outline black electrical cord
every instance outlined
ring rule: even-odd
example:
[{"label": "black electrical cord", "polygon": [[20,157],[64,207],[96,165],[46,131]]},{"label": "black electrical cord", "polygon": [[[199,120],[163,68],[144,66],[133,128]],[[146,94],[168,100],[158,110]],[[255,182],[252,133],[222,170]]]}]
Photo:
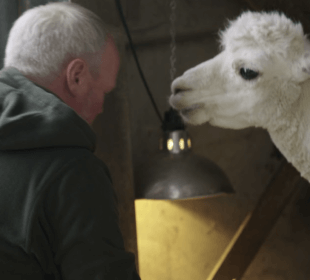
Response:
[{"label": "black electrical cord", "polygon": [[132,51],[139,72],[142,80],[156,112],[162,124],[161,128],[164,132],[167,131],[181,130],[185,130],[185,125],[182,119],[178,113],[177,111],[170,107],[170,110],[165,112],[165,114],[164,121],[162,118],[156,104],[149,88],[140,65],[131,37],[128,26],[125,19],[120,1],[121,0],[115,0],[122,22],[128,38],[130,47]]},{"label": "black electrical cord", "polygon": [[152,95],[145,78],[141,68],[140,65],[131,37],[123,12],[120,0],[115,0],[123,25],[127,34],[130,46],[131,49],[139,72],[145,87],[153,105],[156,112],[162,124],[163,126],[164,124],[164,122],[159,111]]}]

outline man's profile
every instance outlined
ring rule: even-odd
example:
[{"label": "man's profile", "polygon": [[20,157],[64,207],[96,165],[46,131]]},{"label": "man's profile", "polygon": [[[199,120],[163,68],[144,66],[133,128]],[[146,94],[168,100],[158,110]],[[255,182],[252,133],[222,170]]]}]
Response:
[{"label": "man's profile", "polygon": [[125,251],[122,237],[118,223],[118,211],[110,175],[106,165],[93,154],[96,144],[96,137],[90,125],[102,110],[105,94],[109,93],[115,86],[120,61],[118,52],[113,38],[100,18],[90,11],[76,4],[60,2],[39,6],[25,12],[14,24],[10,32],[5,52],[4,67],[0,72],[0,278],[7,280],[27,279],[100,280],[112,279],[125,280],[136,280],[140,279],[136,271],[134,254]]}]

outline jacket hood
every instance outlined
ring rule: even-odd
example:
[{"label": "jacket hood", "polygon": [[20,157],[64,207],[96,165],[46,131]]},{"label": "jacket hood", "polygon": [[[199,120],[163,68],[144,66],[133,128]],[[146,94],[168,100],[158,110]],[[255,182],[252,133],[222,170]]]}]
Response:
[{"label": "jacket hood", "polygon": [[0,151],[9,150],[18,150],[33,149],[51,147],[81,147],[86,148],[94,152],[96,141],[96,136],[89,124],[84,120],[70,107],[54,94],[46,90],[35,84],[22,75],[16,68],[5,68],[0,71]]}]

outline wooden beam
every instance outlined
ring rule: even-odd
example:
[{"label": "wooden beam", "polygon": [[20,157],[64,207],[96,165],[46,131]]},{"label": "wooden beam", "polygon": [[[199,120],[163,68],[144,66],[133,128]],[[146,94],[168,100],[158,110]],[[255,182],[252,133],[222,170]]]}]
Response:
[{"label": "wooden beam", "polygon": [[260,11],[262,8],[257,5],[258,4],[253,2],[255,1],[251,0],[244,0],[244,2],[245,2],[249,5],[252,10],[256,11]]},{"label": "wooden beam", "polygon": [[126,3],[126,17],[127,21],[134,22],[138,22],[140,19],[140,13],[141,9],[140,7],[141,5],[140,0],[127,0]]},{"label": "wooden beam", "polygon": [[260,198],[254,210],[248,214],[233,238],[215,267],[207,279],[208,280],[240,280],[262,245],[268,236],[285,207],[298,189],[296,184],[302,180],[307,183],[304,179],[301,178],[297,170],[290,164],[283,160],[280,168],[276,175],[273,178]]},{"label": "wooden beam", "polygon": [[[188,42],[189,41],[203,40],[207,38],[211,38],[213,39],[217,37],[218,31],[212,30],[201,30],[203,31],[198,31],[189,33],[179,34],[176,35],[176,43]],[[163,44],[169,44],[171,43],[171,39],[170,35],[165,35],[167,36],[153,37],[146,37],[142,38],[142,36],[132,36],[135,48],[154,46],[160,45]],[[129,49],[129,44],[126,44],[126,49]]]}]

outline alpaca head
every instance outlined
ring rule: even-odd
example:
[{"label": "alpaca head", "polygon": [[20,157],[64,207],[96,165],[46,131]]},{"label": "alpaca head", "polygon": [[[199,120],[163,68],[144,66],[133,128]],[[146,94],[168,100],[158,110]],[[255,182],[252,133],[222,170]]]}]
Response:
[{"label": "alpaca head", "polygon": [[213,58],[190,69],[172,83],[172,94],[169,100],[171,106],[179,111],[185,122],[196,125],[208,122],[214,125],[226,128],[238,129],[253,126],[267,127],[271,120],[289,111],[300,96],[302,83],[310,78],[310,45],[303,33],[301,24],[293,22],[284,16],[275,12],[267,13],[245,12],[238,18],[230,23],[227,29],[220,33],[222,52]]}]

